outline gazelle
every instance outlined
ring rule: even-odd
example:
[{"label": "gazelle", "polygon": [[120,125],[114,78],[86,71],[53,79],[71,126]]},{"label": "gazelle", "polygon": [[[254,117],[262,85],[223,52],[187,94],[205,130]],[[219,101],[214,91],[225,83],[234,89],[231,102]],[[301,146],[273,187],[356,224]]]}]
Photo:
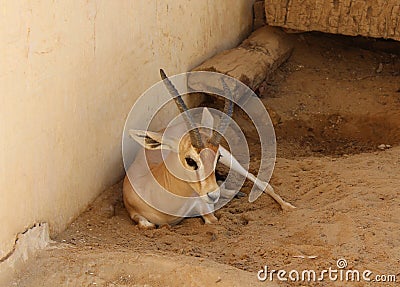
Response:
[{"label": "gazelle", "polygon": [[[161,78],[175,102],[185,121],[158,132],[139,130],[129,130],[129,135],[143,147],[138,153],[134,161],[128,170],[123,183],[123,196],[124,204],[132,220],[136,222],[140,228],[153,228],[157,225],[175,224],[191,214],[202,214],[205,223],[213,223],[219,221],[213,214],[214,206],[221,197],[232,197],[237,192],[220,187],[216,182],[215,169],[218,161],[252,181],[262,190],[274,198],[284,210],[295,208],[291,204],[286,202],[274,192],[273,188],[267,183],[258,179],[252,174],[247,172],[229,152],[219,144],[229,124],[229,120],[233,112],[232,94],[225,82],[222,81],[224,93],[230,96],[225,102],[224,112],[228,117],[221,120],[219,128],[213,131],[209,129],[196,126],[186,105],[174,86],[162,70],[160,70]],[[204,108],[202,116],[202,124],[208,127],[213,126],[213,117],[208,110]]]}]

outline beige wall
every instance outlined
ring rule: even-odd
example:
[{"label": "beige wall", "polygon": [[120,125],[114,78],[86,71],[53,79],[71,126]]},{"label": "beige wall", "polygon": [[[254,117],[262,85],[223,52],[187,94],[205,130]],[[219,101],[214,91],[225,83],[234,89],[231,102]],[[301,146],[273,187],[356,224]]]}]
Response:
[{"label": "beige wall", "polygon": [[125,118],[136,98],[146,89],[158,80],[158,69],[163,66],[169,74],[187,71],[222,49],[233,47],[247,35],[251,26],[251,0],[123,0],[113,1],[87,0],[53,1],[47,0],[25,1],[12,1],[0,0],[0,217],[0,259],[11,250],[17,233],[22,232],[36,222],[49,222],[52,234],[59,232],[103,190],[121,178],[123,174],[121,155],[121,135]]}]

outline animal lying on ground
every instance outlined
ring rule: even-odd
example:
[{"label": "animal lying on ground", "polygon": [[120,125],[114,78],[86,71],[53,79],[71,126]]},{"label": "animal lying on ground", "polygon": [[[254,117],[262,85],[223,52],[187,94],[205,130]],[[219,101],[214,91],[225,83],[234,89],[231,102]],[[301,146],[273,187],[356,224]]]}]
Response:
[{"label": "animal lying on ground", "polygon": [[[213,215],[214,206],[221,197],[232,198],[237,192],[219,186],[216,179],[215,170],[217,162],[219,162],[249,179],[278,202],[284,210],[295,208],[280,197],[267,182],[261,181],[242,167],[229,151],[220,145],[222,135],[226,130],[233,112],[232,93],[224,81],[222,81],[224,92],[230,98],[225,100],[224,113],[228,116],[221,120],[219,128],[212,131],[207,128],[199,127],[195,125],[186,105],[176,89],[162,70],[159,70],[164,83],[179,109],[183,117],[184,121],[158,132],[142,130],[129,130],[129,135],[142,146],[128,170],[123,183],[123,198],[124,204],[132,220],[137,223],[139,228],[153,228],[157,225],[172,225],[193,214],[201,214],[206,224],[217,223],[218,219]],[[202,115],[202,126],[213,127],[213,118],[210,112],[205,108]]]}]

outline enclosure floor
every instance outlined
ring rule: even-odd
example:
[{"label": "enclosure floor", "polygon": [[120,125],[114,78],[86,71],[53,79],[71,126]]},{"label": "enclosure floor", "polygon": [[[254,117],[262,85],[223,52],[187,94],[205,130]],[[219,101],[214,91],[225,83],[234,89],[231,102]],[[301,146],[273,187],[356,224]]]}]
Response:
[{"label": "enclosure floor", "polygon": [[[347,269],[370,270],[375,274],[396,274],[399,281],[400,251],[400,146],[400,61],[398,56],[344,46],[339,38],[313,34],[297,35],[295,49],[291,59],[277,71],[274,78],[265,83],[259,92],[275,123],[278,142],[278,158],[271,182],[281,196],[298,207],[293,211],[284,213],[272,199],[264,195],[253,203],[248,203],[247,198],[235,199],[216,213],[219,223],[205,226],[200,218],[187,219],[177,226],[142,231],[130,221],[121,201],[121,184],[117,184],[105,192],[63,233],[58,236],[50,248],[40,253],[27,269],[16,277],[13,286],[146,286],[236,286],[257,286],[257,271],[266,264],[271,269],[299,270],[312,269],[317,271],[336,267],[336,261],[342,257],[348,261]],[[236,120],[241,123],[252,146],[253,172],[259,159],[256,134],[237,113]],[[279,286],[365,286],[365,282],[337,282],[325,281],[316,283],[302,282],[279,283]],[[377,148],[379,144],[391,144],[391,148],[382,151]],[[242,191],[249,193],[251,186],[247,181]],[[392,282],[379,286],[396,286]],[[275,286],[265,282],[260,286]]]}]

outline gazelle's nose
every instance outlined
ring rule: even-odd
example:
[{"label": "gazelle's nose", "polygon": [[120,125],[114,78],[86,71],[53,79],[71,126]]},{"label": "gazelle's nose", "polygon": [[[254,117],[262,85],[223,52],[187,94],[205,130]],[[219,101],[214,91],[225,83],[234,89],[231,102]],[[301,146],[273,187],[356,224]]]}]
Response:
[{"label": "gazelle's nose", "polygon": [[220,196],[220,191],[218,188],[218,190],[211,192],[207,193],[207,197],[214,203],[217,202]]}]

